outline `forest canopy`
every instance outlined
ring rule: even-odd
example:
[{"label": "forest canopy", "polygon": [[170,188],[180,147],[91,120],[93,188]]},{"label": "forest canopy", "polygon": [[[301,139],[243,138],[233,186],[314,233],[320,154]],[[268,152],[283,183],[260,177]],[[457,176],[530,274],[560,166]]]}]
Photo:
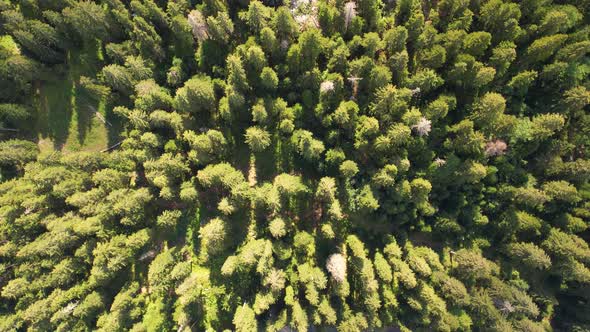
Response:
[{"label": "forest canopy", "polygon": [[354,332],[375,330],[432,331],[590,331],[590,62],[590,0],[291,0],[0,0],[0,331],[284,331],[333,330]]}]

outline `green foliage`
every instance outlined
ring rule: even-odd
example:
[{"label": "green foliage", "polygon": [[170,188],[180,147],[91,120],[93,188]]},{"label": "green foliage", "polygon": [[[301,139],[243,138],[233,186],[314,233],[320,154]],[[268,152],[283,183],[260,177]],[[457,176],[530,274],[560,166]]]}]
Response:
[{"label": "green foliage", "polygon": [[339,168],[341,173],[344,178],[351,178],[359,172],[358,166],[355,162],[350,160],[346,160],[341,164]]},{"label": "green foliage", "polygon": [[235,187],[240,183],[245,181],[243,174],[235,169],[228,163],[219,163],[221,164],[209,165],[202,170],[197,173],[197,178],[201,184],[206,188],[214,186],[220,186],[227,189],[231,189]]},{"label": "green foliage", "polygon": [[505,3],[500,0],[492,0],[482,6],[480,12],[480,18],[486,31],[490,32],[495,42],[504,41],[511,41],[517,38],[522,32],[522,30],[518,23],[521,16],[521,10],[517,4],[509,3]]},{"label": "green foliage", "polygon": [[72,6],[64,8],[62,12],[63,20],[82,38],[90,42],[97,38],[102,39],[106,38],[108,33],[108,24],[106,18],[106,14],[103,8],[99,5],[90,1],[81,1],[72,3]]},{"label": "green foliage", "polygon": [[227,143],[225,138],[222,133],[216,130],[209,130],[205,133],[201,134],[197,134],[192,131],[188,130],[183,132],[183,138],[190,145],[191,150],[188,154],[188,159],[198,164],[207,164],[217,160],[224,155]]},{"label": "green foliage", "polygon": [[270,134],[266,131],[258,127],[251,127],[246,130],[245,139],[246,143],[249,145],[251,150],[255,152],[260,152],[266,149],[270,145],[271,141]]},{"label": "green foliage", "polygon": [[0,142],[0,166],[4,168],[9,167],[16,167],[21,168],[27,163],[35,160],[37,156],[38,152],[38,147],[33,143],[28,141],[16,140],[9,140]]},{"label": "green foliage", "polygon": [[397,328],[402,331],[545,331],[578,331],[590,326],[590,250],[588,242],[590,163],[588,159],[590,50],[587,1],[460,1],[376,0],[267,3],[262,1],[114,0],[96,1],[0,0],[0,298],[0,331],[125,331],[320,330],[359,331]]},{"label": "green foliage", "polygon": [[144,229],[128,236],[120,235],[114,237],[108,242],[98,243],[93,252],[95,259],[90,272],[92,283],[103,284],[114,278],[116,274],[129,265],[139,250],[147,244],[149,240],[149,235],[148,231]]},{"label": "green foliage", "polygon": [[300,155],[307,160],[311,161],[319,159],[319,158],[324,151],[325,147],[322,141],[313,138],[313,134],[306,130],[298,129],[293,132],[291,142],[294,146]]},{"label": "green foliage", "polygon": [[261,72],[260,76],[261,84],[266,91],[270,92],[274,92],[277,88],[279,81],[278,77],[276,73],[273,69],[268,67],[264,67]]},{"label": "green foliage", "polygon": [[226,237],[227,230],[226,229],[227,227],[224,221],[218,218],[216,218],[211,220],[205,225],[199,229],[199,236],[201,240],[201,255],[205,258],[211,255],[213,255],[222,251],[224,245],[224,241]]},{"label": "green foliage", "polygon": [[465,52],[471,55],[478,57],[482,55],[490,45],[492,37],[490,33],[483,31],[478,32],[474,32],[467,35],[463,42],[463,48]]},{"label": "green foliage", "polygon": [[541,270],[549,268],[551,265],[551,261],[549,257],[542,249],[535,245],[531,243],[511,243],[507,249],[509,254],[515,262],[517,266],[521,264],[525,268],[533,270]]},{"label": "green foliage", "polygon": [[162,330],[166,328],[167,323],[165,315],[165,306],[164,302],[162,298],[156,298],[155,301],[151,302],[147,305],[146,311],[142,322],[145,327],[147,331],[158,331]]},{"label": "green foliage", "polygon": [[562,34],[558,34],[550,36],[543,37],[536,40],[527,48],[525,55],[525,59],[531,63],[538,62],[542,62],[546,60],[563,45],[567,38],[567,36]]},{"label": "green foliage", "polygon": [[213,87],[213,85],[208,77],[195,77],[185,82],[186,83],[181,88],[176,91],[175,100],[175,104],[178,110],[187,113],[199,114],[200,113],[209,113],[213,111],[215,107],[215,97]]}]

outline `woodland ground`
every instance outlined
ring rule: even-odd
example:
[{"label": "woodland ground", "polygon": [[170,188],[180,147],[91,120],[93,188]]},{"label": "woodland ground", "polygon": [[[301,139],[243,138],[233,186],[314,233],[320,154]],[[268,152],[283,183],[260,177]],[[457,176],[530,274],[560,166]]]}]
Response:
[{"label": "woodland ground", "polygon": [[31,135],[33,139],[37,139],[41,152],[52,152],[58,150],[66,153],[76,151],[101,151],[119,142],[122,126],[121,122],[112,112],[113,107],[104,97],[100,100],[93,100],[80,86],[80,80],[82,76],[94,77],[103,65],[103,56],[99,47],[92,48],[69,53],[66,68],[62,71],[64,74],[50,77],[40,84],[36,92],[37,121],[31,124]]}]

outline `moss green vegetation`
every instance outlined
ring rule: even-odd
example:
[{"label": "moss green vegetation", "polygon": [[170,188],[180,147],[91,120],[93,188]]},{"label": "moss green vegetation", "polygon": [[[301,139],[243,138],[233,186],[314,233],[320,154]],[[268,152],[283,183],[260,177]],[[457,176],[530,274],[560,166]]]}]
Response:
[{"label": "moss green vegetation", "polygon": [[68,53],[64,66],[68,69],[64,72],[48,73],[46,81],[37,82],[38,86],[35,105],[38,113],[36,117],[36,125],[30,129],[32,134],[37,134],[40,142],[39,146],[41,151],[50,153],[56,150],[66,153],[76,151],[89,151],[98,152],[109,147],[109,143],[113,144],[113,140],[118,140],[121,124],[120,120],[110,115],[112,107],[109,103],[108,96],[102,95],[93,95],[85,89],[86,78],[95,76],[105,62],[101,53],[102,48],[92,45],[79,50],[74,49]]},{"label": "moss green vegetation", "polygon": [[247,0],[0,0],[0,331],[351,331],[590,331],[590,160],[590,24],[588,0],[317,0],[292,2]]}]

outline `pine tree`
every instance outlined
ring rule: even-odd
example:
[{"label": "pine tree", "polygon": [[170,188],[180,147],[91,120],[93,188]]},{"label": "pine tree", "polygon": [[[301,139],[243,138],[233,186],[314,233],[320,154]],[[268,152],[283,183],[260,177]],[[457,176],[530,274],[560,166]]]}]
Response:
[{"label": "pine tree", "polygon": [[215,107],[215,97],[212,83],[208,77],[195,77],[185,82],[183,87],[177,90],[175,100],[176,108],[180,111],[188,113],[197,113],[207,112],[211,113]]}]

